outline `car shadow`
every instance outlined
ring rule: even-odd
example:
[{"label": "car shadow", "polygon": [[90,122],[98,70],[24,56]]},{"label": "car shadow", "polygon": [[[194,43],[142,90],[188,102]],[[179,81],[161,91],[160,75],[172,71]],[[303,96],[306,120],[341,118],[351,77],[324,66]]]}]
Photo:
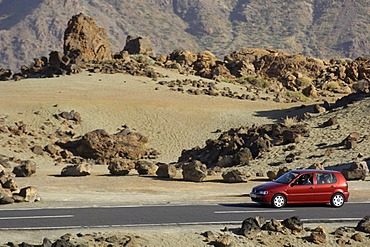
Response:
[{"label": "car shadow", "polygon": [[285,207],[281,208],[275,208],[268,204],[261,204],[255,203],[251,202],[253,203],[233,203],[227,204],[229,203],[222,203],[217,205],[227,207],[246,208],[262,208],[280,210],[278,209],[285,210],[283,209],[302,208],[335,208],[328,204],[316,204],[294,204],[286,205]]}]

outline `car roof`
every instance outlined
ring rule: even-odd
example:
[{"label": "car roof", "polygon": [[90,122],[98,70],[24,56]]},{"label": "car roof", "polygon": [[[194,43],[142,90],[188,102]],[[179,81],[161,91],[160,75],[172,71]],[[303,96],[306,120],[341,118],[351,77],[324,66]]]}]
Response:
[{"label": "car roof", "polygon": [[341,173],[338,171],[330,170],[326,170],[310,169],[298,169],[294,170],[291,170],[291,172],[296,172],[301,174],[302,173],[313,173],[311,172],[320,173]]}]

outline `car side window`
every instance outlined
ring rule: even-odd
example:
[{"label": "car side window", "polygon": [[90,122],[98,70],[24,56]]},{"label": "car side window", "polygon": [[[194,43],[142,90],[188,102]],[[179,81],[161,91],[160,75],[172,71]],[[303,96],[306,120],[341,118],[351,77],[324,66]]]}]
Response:
[{"label": "car side window", "polygon": [[329,184],[337,182],[337,180],[334,174],[330,173],[317,173],[316,176],[317,184]]},{"label": "car side window", "polygon": [[304,174],[298,178],[297,181],[297,185],[309,185],[313,184],[313,174]]}]

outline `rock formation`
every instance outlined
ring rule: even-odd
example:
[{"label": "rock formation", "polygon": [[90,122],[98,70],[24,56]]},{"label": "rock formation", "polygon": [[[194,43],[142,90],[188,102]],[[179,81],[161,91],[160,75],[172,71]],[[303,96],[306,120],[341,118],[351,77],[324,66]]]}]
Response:
[{"label": "rock formation", "polygon": [[80,13],[80,14],[73,16],[70,20],[64,34],[64,54],[65,54],[72,58],[72,60],[77,61],[81,59],[86,61],[93,60],[105,60],[111,58],[110,46],[106,32],[103,28],[98,27],[93,19]]}]

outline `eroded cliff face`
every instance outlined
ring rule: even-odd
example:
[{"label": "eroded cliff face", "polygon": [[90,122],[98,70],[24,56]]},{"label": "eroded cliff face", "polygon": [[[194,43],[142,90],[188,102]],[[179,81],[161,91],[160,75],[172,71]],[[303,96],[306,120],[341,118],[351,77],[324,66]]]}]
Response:
[{"label": "eroded cliff face", "polygon": [[22,0],[0,0],[0,67],[16,69],[21,65],[30,63],[34,57],[47,55],[50,50],[62,50],[64,31],[69,19],[80,12],[92,17],[96,21],[98,26],[103,27],[107,32],[112,51],[116,52],[123,49],[127,35],[149,36],[153,42],[156,54],[169,53],[178,47],[196,52],[210,50],[219,57],[244,47],[276,48],[292,53],[301,53],[325,58],[334,57],[355,57],[370,55],[370,24],[370,2],[366,0],[333,1],[329,0],[316,1],[312,0],[290,0],[286,1],[252,0],[142,0],[133,1],[101,0],[82,1],[76,0],[29,0],[26,5]]}]

